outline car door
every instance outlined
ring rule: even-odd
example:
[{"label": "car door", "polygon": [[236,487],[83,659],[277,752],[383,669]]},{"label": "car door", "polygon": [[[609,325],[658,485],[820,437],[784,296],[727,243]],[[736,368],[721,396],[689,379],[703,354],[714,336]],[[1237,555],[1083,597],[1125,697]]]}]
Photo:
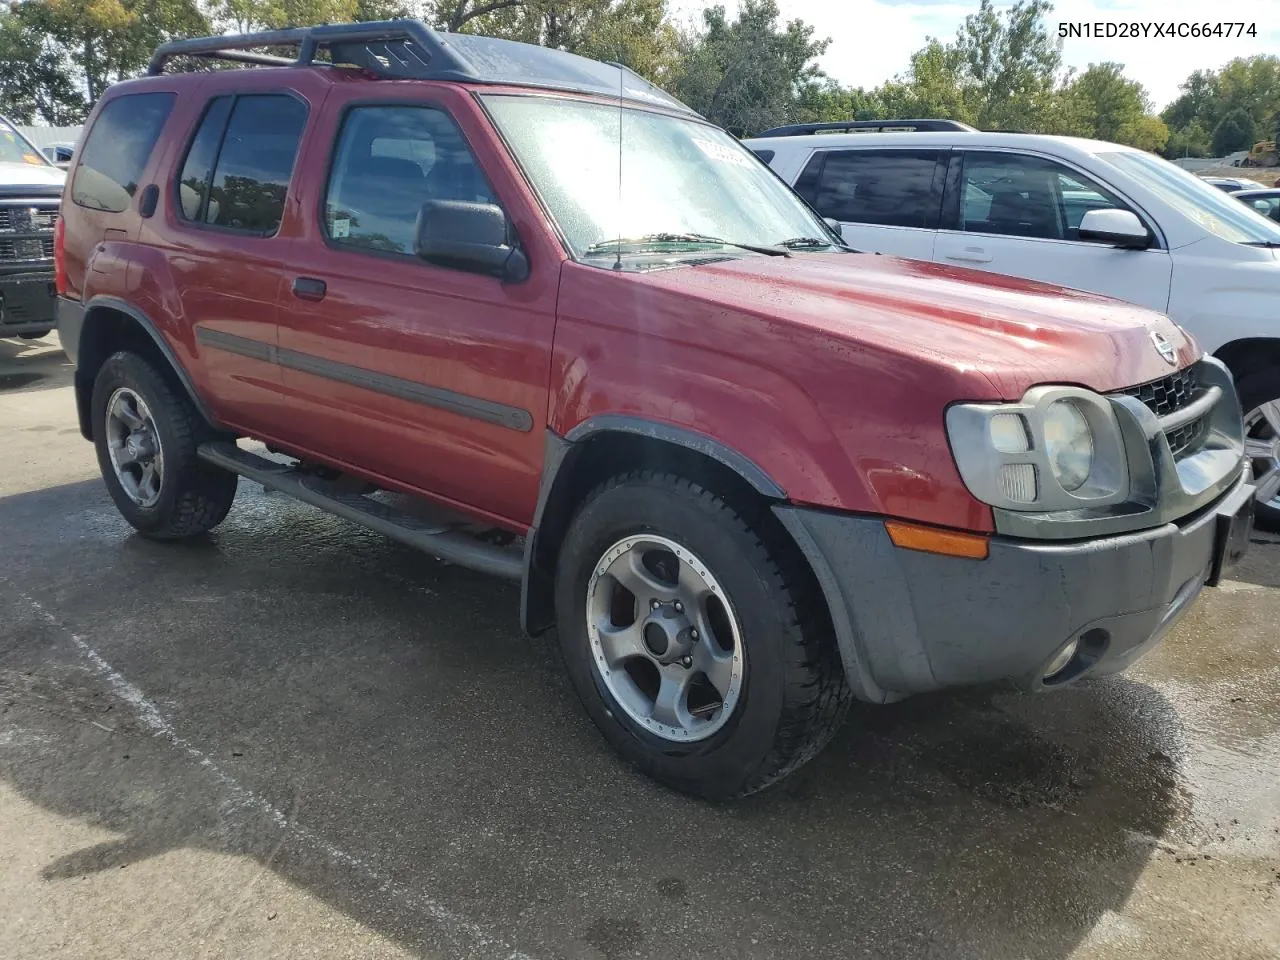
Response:
[{"label": "car door", "polygon": [[[280,360],[285,386],[295,403],[287,440],[294,446],[378,476],[391,486],[420,492],[516,527],[531,520],[540,476],[559,260],[548,251],[530,250],[531,276],[518,283],[421,260],[414,253],[418,213],[428,199],[496,204],[528,224],[530,217],[498,156],[496,135],[445,90],[434,101],[419,90],[390,92],[376,102],[360,101],[361,91],[336,91],[326,118],[326,147],[309,160],[289,283],[283,289],[280,314]],[[482,149],[473,149],[476,135],[489,137]],[[507,184],[507,196],[500,196],[493,184]]]},{"label": "car door", "polygon": [[845,242],[859,250],[925,260],[931,259],[940,213],[947,153],[946,149],[886,148],[830,149],[815,151],[796,181],[795,190],[825,217],[840,221]]},{"label": "car door", "polygon": [[933,249],[936,262],[1048,282],[1110,296],[1162,311],[1167,310],[1172,272],[1171,257],[1153,230],[1154,244],[1146,250],[1120,249],[1105,243],[1080,240],[1079,220],[1091,209],[1119,208],[1132,211],[1151,229],[1151,220],[1083,172],[1049,158],[1011,151],[957,149],[951,157],[942,224]]},{"label": "car door", "polygon": [[318,82],[288,90],[246,77],[233,92],[214,89],[202,104],[174,166],[177,172],[168,190],[163,214],[146,221],[146,240],[164,251],[169,286],[192,333],[201,390],[217,418],[246,432],[273,435],[285,419],[285,403],[275,358],[278,293],[287,273],[291,240],[280,231],[295,164],[310,116],[327,92]]}]

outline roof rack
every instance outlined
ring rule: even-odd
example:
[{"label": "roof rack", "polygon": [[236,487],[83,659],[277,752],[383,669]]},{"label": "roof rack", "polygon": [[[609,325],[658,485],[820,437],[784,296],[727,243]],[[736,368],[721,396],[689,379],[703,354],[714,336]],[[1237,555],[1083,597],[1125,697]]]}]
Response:
[{"label": "roof rack", "polygon": [[905,119],[901,120],[855,120],[840,122],[813,123],[786,125],[770,129],[758,135],[758,138],[796,136],[847,131],[874,132],[941,132],[945,131],[978,132],[975,128],[958,121],[945,119]]},{"label": "roof rack", "polygon": [[[598,61],[540,46],[469,34],[455,34],[432,30],[419,19],[328,25],[172,41],[157,47],[148,67],[149,75],[161,75],[174,57],[198,57],[261,66],[353,66],[384,79],[416,79],[517,85],[604,95],[659,106],[697,116],[693,110],[623,65]],[[298,47],[295,59],[263,52],[263,48]]]}]

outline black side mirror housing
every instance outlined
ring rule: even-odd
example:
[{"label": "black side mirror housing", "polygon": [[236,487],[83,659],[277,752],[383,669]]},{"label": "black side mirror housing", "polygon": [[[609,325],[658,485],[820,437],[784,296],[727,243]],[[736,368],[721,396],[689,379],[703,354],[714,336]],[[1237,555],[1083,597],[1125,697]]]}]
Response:
[{"label": "black side mirror housing", "polygon": [[422,205],[417,218],[415,253],[428,262],[496,277],[507,283],[522,282],[529,274],[529,261],[518,245],[513,228],[503,210],[498,205],[473,202],[433,200]]}]

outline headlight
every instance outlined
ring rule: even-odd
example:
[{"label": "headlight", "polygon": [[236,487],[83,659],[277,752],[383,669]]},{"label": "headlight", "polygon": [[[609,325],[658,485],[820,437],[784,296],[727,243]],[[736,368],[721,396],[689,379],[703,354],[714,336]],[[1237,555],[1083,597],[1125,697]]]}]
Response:
[{"label": "headlight", "polygon": [[1072,492],[1080,489],[1088,479],[1092,471],[1094,455],[1092,434],[1088,422],[1077,406],[1071,400],[1058,400],[1051,403],[1045,411],[1043,425],[1046,456],[1054,476],[1065,491]]},{"label": "headlight", "polygon": [[946,421],[949,440],[960,474],[971,493],[982,502],[1007,510],[1045,512],[1104,506],[1124,501],[1129,493],[1127,458],[1120,429],[1109,399],[1078,387],[1034,387],[1016,404],[955,404],[947,410]]}]

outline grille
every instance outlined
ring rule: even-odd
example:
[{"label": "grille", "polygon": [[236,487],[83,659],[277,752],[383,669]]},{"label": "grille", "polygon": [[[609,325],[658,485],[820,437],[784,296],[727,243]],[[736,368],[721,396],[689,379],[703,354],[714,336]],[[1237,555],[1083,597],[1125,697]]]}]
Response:
[{"label": "grille", "polygon": [[1138,398],[1158,417],[1163,417],[1175,412],[1193,401],[1198,384],[1194,370],[1189,367],[1164,378],[1124,389],[1117,392]]},{"label": "grille", "polygon": [[0,238],[0,262],[30,262],[50,259],[54,258],[54,239],[50,237],[35,237],[23,239]]},{"label": "grille", "polygon": [[[1181,409],[1194,401],[1198,384],[1194,368],[1188,367],[1163,378],[1124,389],[1116,392],[1138,398],[1160,419]],[[1200,439],[1204,426],[1203,417],[1165,435],[1175,458],[1196,444]]]},{"label": "grille", "polygon": [[22,206],[0,206],[0,232],[30,233],[35,232],[53,232],[59,215],[56,207],[35,207],[24,205]]}]

